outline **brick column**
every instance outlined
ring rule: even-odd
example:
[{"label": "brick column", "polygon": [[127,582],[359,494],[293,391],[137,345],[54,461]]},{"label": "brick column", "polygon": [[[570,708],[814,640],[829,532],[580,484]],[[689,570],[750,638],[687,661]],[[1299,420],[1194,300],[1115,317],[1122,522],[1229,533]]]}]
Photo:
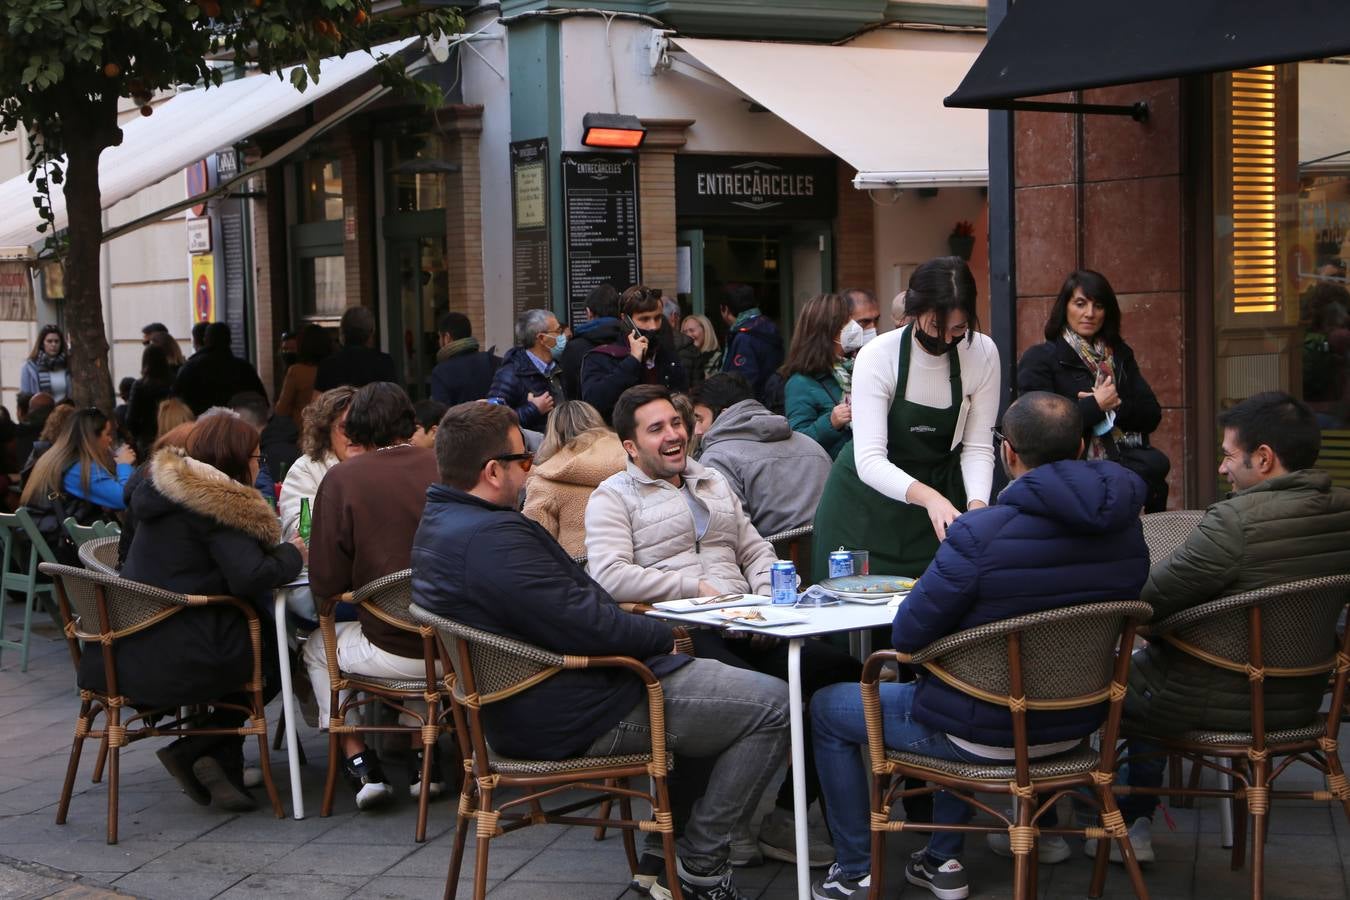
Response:
[{"label": "brick column", "polygon": [[695,121],[690,119],[643,119],[642,123],[648,130],[642,147],[639,166],[642,284],[664,290],[670,297],[675,295],[677,274],[676,249],[675,153],[686,144],[686,131]]},{"label": "brick column", "polygon": [[[463,313],[469,318],[475,335],[485,335],[486,303],[483,269],[481,174],[479,152],[483,106],[459,104],[443,107],[438,114],[442,134],[446,137],[448,161],[459,164],[461,170],[446,177],[446,260],[449,277],[451,310]],[[509,305],[511,297],[495,299]]]},{"label": "brick column", "polygon": [[[837,166],[838,202],[834,246],[836,260],[833,289],[837,291],[853,287],[868,289],[876,293],[874,239],[874,207],[869,191],[854,188],[847,164]],[[884,315],[889,313],[889,298],[878,297]]]}]

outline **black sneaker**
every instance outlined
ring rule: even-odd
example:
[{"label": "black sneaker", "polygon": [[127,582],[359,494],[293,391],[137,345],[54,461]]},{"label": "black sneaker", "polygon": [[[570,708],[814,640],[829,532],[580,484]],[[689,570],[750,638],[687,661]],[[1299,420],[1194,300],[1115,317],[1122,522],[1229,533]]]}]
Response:
[{"label": "black sneaker", "polygon": [[[683,859],[677,858],[678,874],[682,896],[687,900],[745,900],[745,896],[739,892],[733,883],[733,870],[729,862],[723,863],[721,867],[713,872],[705,874],[689,869]],[[667,892],[664,896],[670,896],[667,884],[668,873],[663,872],[657,884],[660,889]],[[653,892],[652,896],[659,896]]]},{"label": "black sneaker", "polygon": [[189,738],[181,738],[156,751],[156,756],[164,767],[173,777],[187,796],[199,805],[210,805],[212,795],[193,773],[193,764],[202,752],[202,744],[199,739]]},{"label": "black sneaker", "polygon": [[374,751],[367,749],[345,760],[344,769],[347,778],[356,794],[356,803],[359,809],[367,810],[386,804],[393,796],[393,791]]},{"label": "black sneaker", "polygon": [[[435,799],[445,792],[447,786],[442,772],[440,751],[438,745],[433,745],[432,752],[432,757],[428,787],[430,799]],[[412,799],[416,800],[420,798],[422,786],[421,781],[421,775],[424,756],[424,750],[419,749],[409,755],[408,767],[409,775],[409,792]]]},{"label": "black sneaker", "polygon": [[813,900],[845,900],[849,898],[866,896],[870,890],[870,873],[860,879],[849,878],[842,874],[838,863],[831,865],[827,874],[814,881],[811,886]]},{"label": "black sneaker", "polygon": [[963,900],[969,895],[968,880],[964,869],[958,860],[951,859],[937,866],[927,856],[925,850],[921,849],[914,853],[906,867],[905,876],[909,883],[925,888],[941,900]]}]

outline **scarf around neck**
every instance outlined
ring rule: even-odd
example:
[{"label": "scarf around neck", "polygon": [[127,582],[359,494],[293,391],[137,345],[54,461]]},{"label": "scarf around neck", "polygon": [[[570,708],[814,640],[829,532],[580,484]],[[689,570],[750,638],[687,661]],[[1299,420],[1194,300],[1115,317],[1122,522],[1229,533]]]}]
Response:
[{"label": "scarf around neck", "polygon": [[[1113,349],[1107,342],[1101,340],[1089,341],[1066,327],[1063,333],[1064,339],[1082,360],[1093,377],[1094,385],[1104,374],[1115,380]],[[1086,455],[1088,459],[1104,459],[1110,457],[1104,438],[1108,436],[1117,444],[1124,435],[1115,425],[1116,416],[1114,411],[1105,413],[1105,418],[1095,431],[1090,441]]]},{"label": "scarf around neck", "polygon": [[439,363],[458,355],[479,351],[479,343],[475,337],[470,336],[465,338],[455,340],[438,350],[436,360]]},{"label": "scarf around neck", "polygon": [[844,394],[851,393],[851,382],[854,358],[845,358],[835,362],[832,368],[832,374]]}]

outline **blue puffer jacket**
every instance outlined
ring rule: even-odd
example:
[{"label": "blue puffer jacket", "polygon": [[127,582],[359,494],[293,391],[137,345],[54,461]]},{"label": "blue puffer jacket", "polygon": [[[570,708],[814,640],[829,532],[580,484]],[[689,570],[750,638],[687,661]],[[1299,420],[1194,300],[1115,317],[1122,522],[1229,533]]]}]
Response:
[{"label": "blue puffer jacket", "polygon": [[516,346],[506,353],[488,391],[487,400],[511,407],[517,414],[520,426],[525,429],[543,432],[548,416],[528,401],[528,394],[540,395],[551,392],[555,404],[561,404],[566,398],[562,387],[560,367],[555,366],[552,375],[547,377],[541,373],[525,349]]},{"label": "blue puffer jacket", "polygon": [[[426,507],[414,539],[411,557],[413,601],[421,607],[478,629],[531,643],[556,653],[582,655],[624,655],[643,660],[659,679],[689,661],[689,657],[671,654],[673,634],[669,625],[648,617],[624,612],[603,588],[588,576],[541,526],[519,514],[442,483],[428,487]],[[558,760],[584,752],[594,740],[612,729],[643,697],[642,682],[620,667],[565,670],[509,698],[483,707],[483,720],[492,749],[507,756]]]},{"label": "blue puffer jacket", "polygon": [[[1039,466],[1009,484],[992,507],[968,512],[954,522],[931,564],[899,609],[893,624],[894,647],[911,653],[944,636],[988,622],[1048,609],[1096,602],[1137,599],[1149,573],[1149,558],[1139,518],[1147,490],[1142,478],[1111,461],[1062,461]],[[923,677],[915,691],[914,714],[922,723],[973,742],[1007,748],[1014,744],[1009,710],[970,697],[932,677]],[[1105,703],[1093,707],[1060,711],[1032,711],[1027,717],[1031,744],[1067,740],[1088,735],[1104,721]]]},{"label": "blue puffer jacket", "polygon": [[723,372],[738,372],[745,377],[755,391],[756,400],[765,401],[765,386],[771,374],[781,366],[784,360],[783,340],[777,327],[770,319],[761,315],[748,320],[730,335],[723,365]]}]

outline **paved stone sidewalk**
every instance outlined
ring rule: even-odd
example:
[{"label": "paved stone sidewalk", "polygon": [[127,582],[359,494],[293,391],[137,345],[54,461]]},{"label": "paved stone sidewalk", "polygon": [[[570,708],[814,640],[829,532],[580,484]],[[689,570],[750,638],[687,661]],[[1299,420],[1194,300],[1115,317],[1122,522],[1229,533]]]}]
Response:
[{"label": "paved stone sidewalk", "polygon": [[[78,706],[68,652],[48,620],[41,618],[28,673],[18,672],[18,653],[4,651],[0,668],[0,898],[135,896],[171,900],[219,897],[432,898],[441,895],[450,849],[453,803],[433,804],[426,844],[412,842],[416,805],[404,798],[388,812],[359,814],[342,786],[333,817],[317,817],[327,743],[312,729],[302,726],[302,739],[310,761],[304,772],[306,820],[276,819],[267,811],[235,816],[195,805],[178,791],[152,754],[160,742],[145,741],[122,753],[120,844],[109,847],[104,841],[106,787],[89,783],[95,748],[87,747],[67,825],[52,824]],[[587,828],[528,828],[493,842],[488,878],[492,900],[613,900],[624,895],[628,872],[617,836],[596,844]],[[1350,826],[1328,804],[1278,804],[1269,839],[1267,897],[1299,899],[1348,897],[1344,855],[1350,848]],[[1173,810],[1176,831],[1155,826],[1156,863],[1144,869],[1154,899],[1238,897],[1247,893],[1246,872],[1230,872],[1227,852],[1220,847],[1215,806],[1202,804],[1198,810]],[[965,858],[975,899],[1010,896],[1011,865],[972,839]],[[792,870],[772,864],[737,872],[738,884],[748,897],[782,900],[795,896]],[[1077,854],[1069,863],[1041,869],[1042,897],[1085,897],[1091,866]],[[888,897],[929,898],[929,893],[903,884],[903,860],[924,838],[904,833],[888,841]],[[1113,866],[1106,896],[1130,896],[1127,878]],[[272,755],[280,792],[290,808],[284,752]],[[1316,778],[1299,773],[1286,782],[1317,786]],[[396,787],[402,790],[402,772],[395,768]]]}]

